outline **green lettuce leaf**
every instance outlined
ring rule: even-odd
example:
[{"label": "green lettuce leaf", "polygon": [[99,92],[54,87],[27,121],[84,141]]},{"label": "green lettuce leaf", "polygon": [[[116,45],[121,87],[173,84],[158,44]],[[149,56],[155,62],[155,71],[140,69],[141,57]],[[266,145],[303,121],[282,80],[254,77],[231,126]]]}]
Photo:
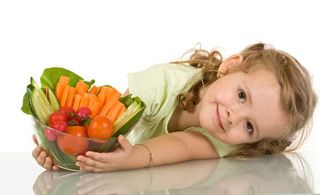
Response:
[{"label": "green lettuce leaf", "polygon": [[[49,67],[51,68],[46,68],[43,72],[40,78],[41,84],[41,88],[48,86],[51,90],[55,91],[55,87],[61,75],[67,76],[70,78],[69,85],[74,87],[79,80],[83,80],[83,78],[75,73],[71,71],[61,67]],[[22,112],[33,115],[32,114],[32,107],[30,106],[30,102],[28,92],[27,90],[23,98],[23,102],[21,108]],[[90,88],[95,82],[96,81],[92,79],[91,81],[84,81],[89,87]]]},{"label": "green lettuce leaf", "polygon": [[[65,75],[63,76],[67,76],[70,78],[69,85],[74,87],[79,80],[83,80],[83,78],[75,73],[71,71],[64,68],[58,67],[52,67],[44,70],[41,77],[40,76],[41,86],[42,88],[46,86],[47,86],[53,90],[54,91],[56,85],[59,80],[60,76]],[[85,81],[85,83],[89,85],[89,89],[93,83],[94,85],[95,80],[90,80],[92,81]]]},{"label": "green lettuce leaf", "polygon": [[23,97],[23,101],[21,109],[24,113],[32,115],[33,114],[30,107],[29,102],[29,97],[28,92],[26,92]]}]

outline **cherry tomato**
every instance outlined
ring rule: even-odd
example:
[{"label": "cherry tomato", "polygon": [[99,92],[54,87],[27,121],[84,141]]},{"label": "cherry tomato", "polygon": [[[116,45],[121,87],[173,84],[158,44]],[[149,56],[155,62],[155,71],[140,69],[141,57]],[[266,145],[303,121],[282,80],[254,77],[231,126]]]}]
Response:
[{"label": "cherry tomato", "polygon": [[54,141],[58,138],[57,137],[56,133],[52,130],[48,128],[45,128],[44,130],[44,134],[48,141]]},{"label": "cherry tomato", "polygon": [[66,114],[67,118],[67,120],[68,120],[76,116],[76,114],[73,108],[68,106],[64,106],[60,108],[60,112],[62,112]]},{"label": "cherry tomato", "polygon": [[88,142],[87,137],[86,128],[82,126],[70,126],[72,127],[68,127],[66,133],[69,133],[66,135],[60,135],[57,140],[58,147],[65,153],[71,155],[76,156],[80,154],[85,154],[85,153],[87,150],[88,146]]},{"label": "cherry tomato", "polygon": [[105,116],[96,116],[91,122],[88,128],[88,136],[91,138],[102,139],[106,139],[111,137],[113,132],[113,126],[111,121]]},{"label": "cherry tomato", "polygon": [[49,126],[52,128],[56,130],[63,131],[63,132],[66,131],[67,127],[67,122],[63,121],[57,121],[55,122],[50,124]]},{"label": "cherry tomato", "polygon": [[73,117],[69,119],[67,123],[69,127],[70,126],[82,126],[81,121],[81,119],[77,117]]},{"label": "cherry tomato", "polygon": [[68,134],[80,137],[84,137],[87,138],[87,131],[85,127],[81,126],[71,126],[67,127],[67,129],[66,133],[68,133]]},{"label": "cherry tomato", "polygon": [[86,119],[90,117],[91,111],[89,108],[85,107],[80,107],[76,112],[78,116],[82,119]]},{"label": "cherry tomato", "polygon": [[50,116],[49,123],[52,124],[57,122],[58,121],[65,121],[66,123],[67,119],[67,115],[63,112],[59,112],[61,111],[57,112],[53,112]]}]

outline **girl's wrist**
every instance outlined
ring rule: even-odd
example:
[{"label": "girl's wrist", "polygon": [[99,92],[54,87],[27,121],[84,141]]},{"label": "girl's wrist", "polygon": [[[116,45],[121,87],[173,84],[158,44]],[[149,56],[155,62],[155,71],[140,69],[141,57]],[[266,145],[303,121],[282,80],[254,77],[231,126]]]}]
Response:
[{"label": "girl's wrist", "polygon": [[133,153],[135,157],[136,157],[134,161],[135,161],[137,168],[145,168],[153,166],[153,159],[152,152],[148,146],[144,144],[135,144],[133,147]]}]

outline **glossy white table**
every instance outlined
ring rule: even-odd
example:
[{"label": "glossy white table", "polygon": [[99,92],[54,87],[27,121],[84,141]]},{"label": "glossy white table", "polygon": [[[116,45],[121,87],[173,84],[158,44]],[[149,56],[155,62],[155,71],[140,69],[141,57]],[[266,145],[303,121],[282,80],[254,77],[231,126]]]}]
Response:
[{"label": "glossy white table", "polygon": [[294,193],[298,192],[309,193],[320,193],[320,188],[319,177],[320,173],[319,156],[315,156],[311,153],[284,155],[247,160],[235,160],[229,159],[193,161],[177,164],[144,169],[95,174],[91,173],[60,171],[57,172],[47,171],[38,166],[29,153],[1,153],[1,165],[0,169],[1,177],[1,183],[0,194],[34,194],[38,195],[49,194],[58,194],[56,195],[71,194],[159,194],[182,195],[194,194],[194,195],[217,194],[236,194],[285,193]]}]

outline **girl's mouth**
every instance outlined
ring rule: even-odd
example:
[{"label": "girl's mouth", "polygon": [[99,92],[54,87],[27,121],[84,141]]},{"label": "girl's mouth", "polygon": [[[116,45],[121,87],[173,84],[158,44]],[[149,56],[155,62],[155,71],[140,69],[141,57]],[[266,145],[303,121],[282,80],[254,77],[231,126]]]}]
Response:
[{"label": "girl's mouth", "polygon": [[217,123],[219,127],[223,130],[224,133],[225,131],[225,129],[223,127],[220,116],[219,112],[219,108],[217,103],[216,115],[217,117],[216,116],[217,120]]}]

